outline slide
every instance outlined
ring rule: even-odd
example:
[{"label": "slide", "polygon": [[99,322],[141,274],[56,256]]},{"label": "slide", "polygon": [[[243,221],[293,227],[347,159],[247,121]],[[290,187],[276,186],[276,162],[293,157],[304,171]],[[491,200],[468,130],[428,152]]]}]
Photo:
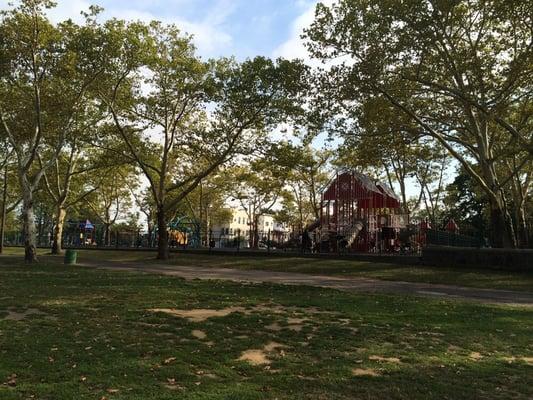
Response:
[{"label": "slide", "polygon": [[362,220],[356,220],[351,227],[347,229],[345,233],[345,237],[348,243],[347,246],[348,247],[352,246],[359,234],[364,228],[365,224]]}]

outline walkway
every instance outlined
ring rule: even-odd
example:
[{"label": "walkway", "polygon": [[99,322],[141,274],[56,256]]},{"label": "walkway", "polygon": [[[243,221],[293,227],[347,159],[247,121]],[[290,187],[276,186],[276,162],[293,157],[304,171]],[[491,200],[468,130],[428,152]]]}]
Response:
[{"label": "walkway", "polygon": [[80,264],[79,266],[146,273],[153,273],[180,277],[185,279],[222,280],[238,282],[267,283],[290,285],[304,285],[341,290],[350,292],[385,293],[412,295],[417,295],[435,298],[468,300],[481,302],[489,304],[503,304],[533,307],[533,293],[525,292],[463,287],[448,285],[378,280],[363,278],[352,278],[296,273],[277,272],[258,270],[241,270],[225,268],[196,267],[156,264],[108,262],[99,261]]}]

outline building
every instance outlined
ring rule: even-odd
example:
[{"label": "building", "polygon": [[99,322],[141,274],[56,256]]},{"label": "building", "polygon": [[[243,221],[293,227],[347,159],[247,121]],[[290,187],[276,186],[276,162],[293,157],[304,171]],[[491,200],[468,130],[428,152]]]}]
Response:
[{"label": "building", "polygon": [[[249,247],[252,227],[247,212],[239,208],[232,208],[232,218],[227,223],[214,226],[211,230],[212,239],[215,241],[215,247],[234,247],[238,245],[241,247]],[[289,230],[286,226],[275,221],[273,215],[266,214],[259,216],[258,221],[257,229],[260,242],[264,242],[269,239],[279,241],[278,239],[284,237]]]}]

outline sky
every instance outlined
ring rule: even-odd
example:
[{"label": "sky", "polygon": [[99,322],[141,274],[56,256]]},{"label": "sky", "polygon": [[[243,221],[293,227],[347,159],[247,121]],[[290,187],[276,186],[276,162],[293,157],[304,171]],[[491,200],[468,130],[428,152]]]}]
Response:
[{"label": "sky", "polygon": [[[239,61],[259,55],[271,57],[306,58],[306,52],[300,37],[304,27],[312,21],[317,0],[56,0],[58,6],[49,12],[50,18],[56,22],[70,18],[78,22],[83,21],[79,11],[87,10],[91,3],[105,8],[102,18],[118,17],[122,19],[147,21],[156,20],[175,24],[185,32],[194,35],[194,41],[199,54],[204,58],[226,56],[235,56]],[[0,0],[0,8],[7,8],[11,0]]]}]

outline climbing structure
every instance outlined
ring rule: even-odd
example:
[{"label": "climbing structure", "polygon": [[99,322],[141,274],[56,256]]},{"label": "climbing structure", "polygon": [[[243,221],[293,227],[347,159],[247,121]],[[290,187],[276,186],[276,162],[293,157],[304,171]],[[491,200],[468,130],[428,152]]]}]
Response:
[{"label": "climbing structure", "polygon": [[320,220],[318,236],[323,248],[328,246],[330,251],[335,251],[339,246],[348,249],[363,251],[391,250],[400,229],[405,227],[408,221],[408,216],[402,213],[401,201],[387,185],[373,180],[369,177],[354,171],[337,174],[328,187],[322,194]]},{"label": "climbing structure", "polygon": [[201,231],[199,222],[186,216],[178,216],[168,224],[169,236],[169,240],[170,244],[183,245],[194,248],[200,247],[201,243]]}]

